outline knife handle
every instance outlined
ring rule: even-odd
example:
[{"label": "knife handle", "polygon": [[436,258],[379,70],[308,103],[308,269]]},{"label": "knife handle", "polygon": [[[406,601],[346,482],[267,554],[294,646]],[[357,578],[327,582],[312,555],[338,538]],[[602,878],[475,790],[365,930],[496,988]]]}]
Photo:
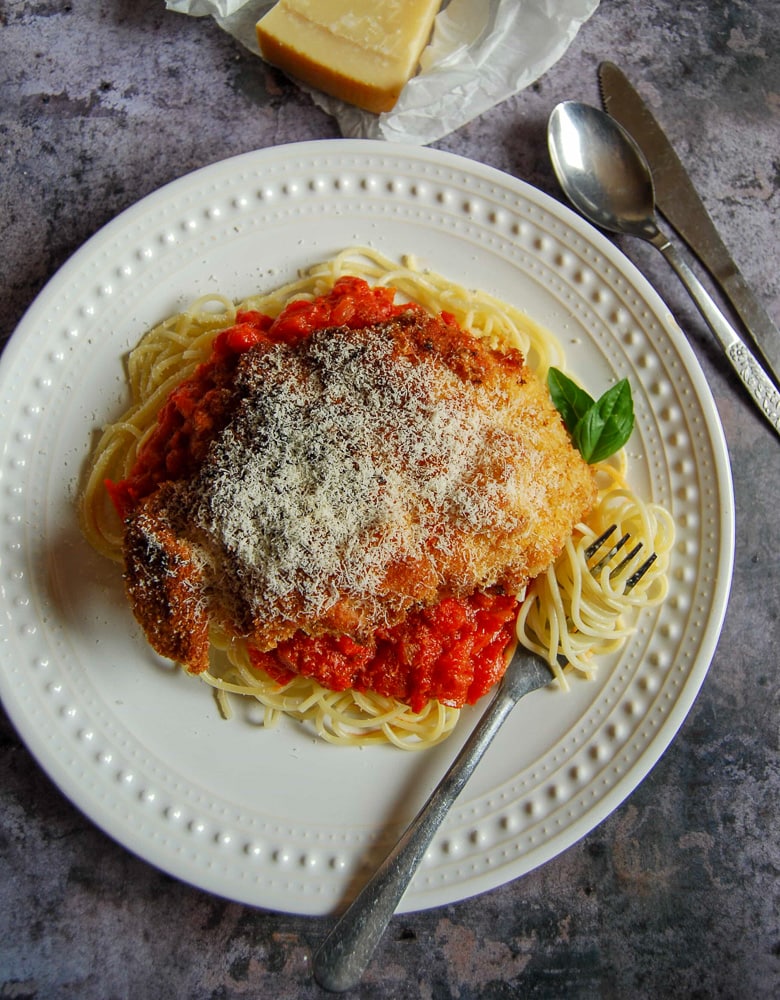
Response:
[{"label": "knife handle", "polygon": [[659,234],[660,238],[653,241],[677,274],[713,333],[722,345],[733,368],[754,401],[777,434],[780,435],[780,393],[740,336],[714,301],[698,278],[674,246],[663,234]]}]

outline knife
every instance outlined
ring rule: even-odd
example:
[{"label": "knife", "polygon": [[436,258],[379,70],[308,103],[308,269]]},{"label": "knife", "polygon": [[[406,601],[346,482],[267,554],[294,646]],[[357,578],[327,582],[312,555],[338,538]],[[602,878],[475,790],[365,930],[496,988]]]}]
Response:
[{"label": "knife", "polygon": [[605,110],[627,130],[638,144],[650,164],[655,191],[657,207],[702,262],[740,317],[774,380],[780,387],[780,333],[761,304],[755,297],[721,239],[675,150],[643,100],[623,73],[615,64],[605,61],[598,68],[599,85]]}]

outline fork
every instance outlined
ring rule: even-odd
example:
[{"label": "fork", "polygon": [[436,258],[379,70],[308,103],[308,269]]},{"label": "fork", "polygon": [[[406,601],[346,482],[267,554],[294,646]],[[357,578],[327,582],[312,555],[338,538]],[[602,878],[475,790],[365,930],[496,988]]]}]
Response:
[{"label": "fork", "polygon": [[[540,655],[519,647],[513,655],[490,703],[465,744],[426,802],[392,849],[340,918],[313,957],[313,975],[322,987],[333,992],[344,992],[358,983],[399,902],[423,858],[434,835],[503,723],[523,696],[548,684],[552,678],[551,667]],[[599,573],[629,542],[629,535],[625,534],[607,550],[595,564],[589,567],[592,573]],[[657,558],[654,552],[625,580],[624,592],[632,590]],[[617,525],[612,525],[584,551],[589,562],[614,534]],[[610,577],[617,577],[630,563],[641,549],[641,541],[610,572]]]}]

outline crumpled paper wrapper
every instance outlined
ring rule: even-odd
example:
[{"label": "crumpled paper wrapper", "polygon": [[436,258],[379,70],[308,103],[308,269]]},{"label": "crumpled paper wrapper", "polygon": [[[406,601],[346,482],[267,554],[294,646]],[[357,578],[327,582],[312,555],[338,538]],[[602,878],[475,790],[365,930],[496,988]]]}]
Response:
[{"label": "crumpled paper wrapper", "polygon": [[[382,139],[424,145],[440,139],[512,95],[528,87],[563,56],[583,23],[596,11],[600,0],[450,0],[437,15],[430,43],[422,53],[419,72],[406,84],[394,109],[379,115],[368,113],[299,83],[318,105],[336,118],[345,137]],[[250,51],[260,55],[254,25],[273,4],[264,0],[166,0],[167,9],[195,16],[210,16]]]}]

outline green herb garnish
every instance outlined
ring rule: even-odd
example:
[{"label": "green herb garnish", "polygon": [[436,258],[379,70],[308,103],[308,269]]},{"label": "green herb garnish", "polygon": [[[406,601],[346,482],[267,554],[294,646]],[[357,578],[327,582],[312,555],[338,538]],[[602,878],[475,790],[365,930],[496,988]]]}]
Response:
[{"label": "green herb garnish", "polygon": [[548,387],[554,404],[561,414],[566,428],[585,461],[592,464],[604,460],[617,451],[626,443],[632,431],[634,423],[633,402],[629,382],[624,377],[596,400],[558,369],[551,367],[548,373]]}]

